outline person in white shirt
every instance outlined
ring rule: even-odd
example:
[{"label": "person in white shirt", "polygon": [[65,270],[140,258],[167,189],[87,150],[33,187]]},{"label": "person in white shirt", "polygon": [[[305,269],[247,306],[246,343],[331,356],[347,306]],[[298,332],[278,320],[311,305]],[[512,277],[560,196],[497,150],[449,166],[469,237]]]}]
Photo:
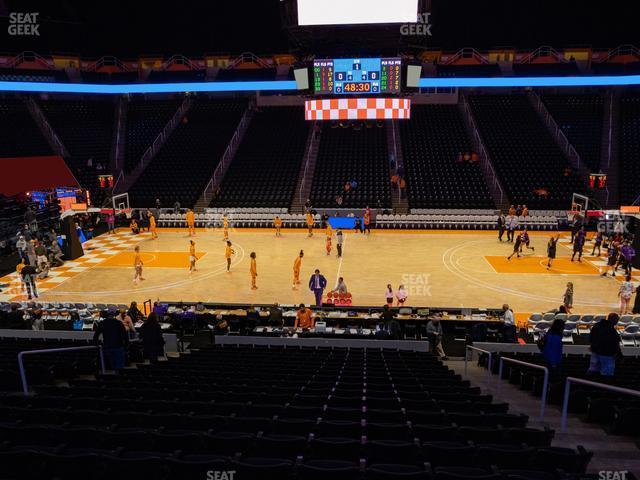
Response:
[{"label": "person in white shirt", "polygon": [[504,325],[514,326],[515,324],[515,320],[513,312],[510,308],[508,304],[504,304],[502,308],[504,312]]},{"label": "person in white shirt", "polygon": [[400,285],[397,291],[396,292],[397,306],[402,306],[405,302],[408,296],[407,292],[404,286],[405,285]]},{"label": "person in white shirt", "polygon": [[345,294],[349,291],[344,281],[343,277],[339,277],[338,281],[336,285],[332,291],[334,293]]},{"label": "person in white shirt", "polygon": [[504,312],[503,320],[504,324],[503,336],[505,341],[511,343],[515,343],[517,340],[517,331],[515,323],[515,319],[513,311],[510,308],[508,304],[504,304],[502,308]]}]

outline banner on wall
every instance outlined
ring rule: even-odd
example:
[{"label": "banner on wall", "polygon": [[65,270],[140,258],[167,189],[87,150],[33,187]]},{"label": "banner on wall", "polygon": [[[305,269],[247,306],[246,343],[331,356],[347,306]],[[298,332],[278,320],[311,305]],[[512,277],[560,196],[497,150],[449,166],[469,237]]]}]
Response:
[{"label": "banner on wall", "polygon": [[309,121],[322,120],[364,120],[387,119],[409,119],[411,102],[410,99],[393,98],[346,98],[342,99],[305,100],[305,119]]}]

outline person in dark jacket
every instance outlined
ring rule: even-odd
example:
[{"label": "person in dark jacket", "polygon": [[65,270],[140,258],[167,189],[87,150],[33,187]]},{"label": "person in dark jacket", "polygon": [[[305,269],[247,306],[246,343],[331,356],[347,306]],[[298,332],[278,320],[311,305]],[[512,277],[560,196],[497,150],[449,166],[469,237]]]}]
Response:
[{"label": "person in dark jacket", "polygon": [[602,320],[592,327],[589,335],[591,355],[588,373],[593,374],[599,374],[603,376],[613,376],[614,374],[616,357],[621,355],[620,337],[615,327],[619,319],[618,313],[610,313],[606,319]]},{"label": "person in dark jacket", "polygon": [[164,355],[164,346],[165,342],[163,338],[161,327],[155,313],[151,313],[140,329],[139,333],[142,340],[144,353],[149,359],[151,363],[157,363],[158,357]]},{"label": "person in dark jacket", "polygon": [[388,334],[390,339],[396,340],[401,339],[402,333],[400,325],[395,319],[394,313],[390,309],[388,304],[384,304],[381,319],[384,323],[384,327]]},{"label": "person in dark jacket", "polygon": [[102,338],[102,343],[105,355],[107,358],[112,369],[117,372],[123,368],[125,363],[125,349],[128,343],[128,335],[123,323],[117,319],[112,315],[107,315],[103,321],[97,323],[94,335],[94,342],[98,343],[100,335]]},{"label": "person in dark jacket", "polygon": [[555,319],[552,325],[544,336],[543,343],[542,354],[552,374],[558,370],[561,364],[563,351],[563,346],[562,341],[565,321],[561,319]]}]

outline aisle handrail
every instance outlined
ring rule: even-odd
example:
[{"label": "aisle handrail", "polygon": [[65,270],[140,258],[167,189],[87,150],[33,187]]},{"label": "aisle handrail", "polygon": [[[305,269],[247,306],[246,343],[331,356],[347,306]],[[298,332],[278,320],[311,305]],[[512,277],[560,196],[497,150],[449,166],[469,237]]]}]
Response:
[{"label": "aisle handrail", "polygon": [[102,345],[93,345],[92,346],[70,347],[47,349],[43,349],[22,351],[18,353],[18,359],[19,369],[24,395],[28,396],[29,392],[23,358],[26,355],[48,353],[52,353],[73,351],[93,349],[98,349],[101,367],[101,373],[105,374],[106,372]]},{"label": "aisle handrail", "polygon": [[610,391],[640,397],[640,390],[634,390],[622,387],[615,386],[583,379],[574,377],[566,377],[562,411],[561,422],[561,432],[566,432],[567,417],[571,383],[579,384]]},{"label": "aisle handrail", "polygon": [[[477,347],[470,345],[466,345],[466,350],[477,351],[488,355],[487,372],[486,376],[488,381],[491,374],[492,368],[492,359],[493,353],[487,350],[481,349]],[[464,371],[466,377],[467,375],[468,361],[468,357],[465,353],[465,362]],[[470,354],[473,355],[473,353]]]},{"label": "aisle handrail", "polygon": [[549,370],[547,367],[507,357],[501,356],[499,363],[497,394],[500,398],[500,394],[502,382],[502,377],[504,362],[508,362],[541,370],[544,370],[544,377],[541,400],[539,420],[542,421],[544,418],[548,392]]}]

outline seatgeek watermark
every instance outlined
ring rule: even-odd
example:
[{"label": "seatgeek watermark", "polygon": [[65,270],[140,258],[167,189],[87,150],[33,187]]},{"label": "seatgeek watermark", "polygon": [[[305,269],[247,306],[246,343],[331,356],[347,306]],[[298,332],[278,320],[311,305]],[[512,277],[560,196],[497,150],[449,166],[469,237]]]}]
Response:
[{"label": "seatgeek watermark", "polygon": [[429,11],[425,13],[418,13],[416,23],[407,23],[400,26],[400,31],[401,35],[406,36],[432,36],[430,18],[431,14]]},{"label": "seatgeek watermark", "polygon": [[429,280],[430,274],[426,273],[404,273],[401,279],[402,285],[406,291],[408,297],[431,297],[431,286]]},{"label": "seatgeek watermark", "polygon": [[38,22],[39,12],[10,12],[9,17],[8,34],[11,36],[40,36],[39,29],[40,25]]},{"label": "seatgeek watermark", "polygon": [[215,470],[210,470],[206,472],[206,480],[234,480],[236,472],[235,470],[221,471]]},{"label": "seatgeek watermark", "polygon": [[628,471],[626,470],[621,470],[617,471],[611,470],[603,470],[598,472],[598,480],[626,480]]}]

